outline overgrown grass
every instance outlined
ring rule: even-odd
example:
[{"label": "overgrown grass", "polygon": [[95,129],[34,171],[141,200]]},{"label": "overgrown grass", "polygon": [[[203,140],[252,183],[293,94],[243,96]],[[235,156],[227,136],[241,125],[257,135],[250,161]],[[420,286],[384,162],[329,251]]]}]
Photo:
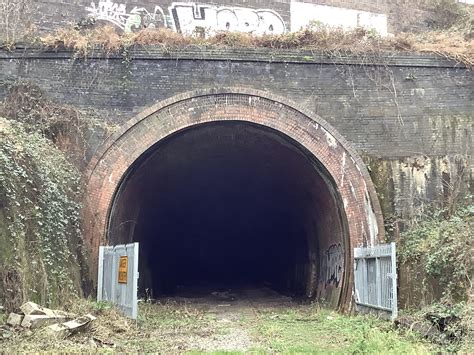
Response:
[{"label": "overgrown grass", "polygon": [[[225,341],[221,343],[219,339],[237,340],[244,334],[252,340],[245,352],[260,353],[299,353],[304,352],[321,353],[427,353],[438,349],[420,339],[410,332],[404,333],[397,331],[390,322],[370,316],[347,316],[313,305],[295,306],[291,308],[268,307],[264,310],[242,311],[239,317],[228,320],[223,314],[217,319],[215,314],[189,304],[185,305],[172,302],[161,304],[139,304],[139,318],[136,322],[122,317],[116,309],[107,304],[79,300],[67,307],[66,310],[80,314],[91,312],[98,317],[89,330],[63,340],[52,341],[40,331],[31,334],[17,333],[3,345],[4,351],[67,351],[122,352],[187,353],[237,354],[242,353],[243,349],[232,349]],[[218,344],[224,344],[225,348],[219,348]]]},{"label": "overgrown grass", "polygon": [[472,67],[474,63],[474,40],[466,37],[464,32],[458,31],[436,31],[413,34],[400,33],[394,36],[381,37],[376,32],[360,28],[350,31],[318,25],[296,32],[292,32],[276,35],[272,34],[257,36],[245,33],[233,32],[221,32],[205,38],[192,36],[184,36],[169,29],[164,28],[156,29],[144,29],[134,33],[118,33],[115,28],[108,26],[82,30],[74,27],[63,28],[51,34],[41,37],[37,43],[48,48],[56,49],[61,48],[69,48],[85,56],[92,52],[99,49],[109,54],[123,52],[124,48],[129,48],[133,46],[158,46],[166,50],[185,47],[190,45],[240,48],[267,48],[277,50],[309,50],[334,55],[349,53],[362,55],[389,52],[426,52],[439,54],[453,59]]},{"label": "overgrown grass", "polygon": [[335,353],[428,353],[432,347],[412,334],[402,334],[395,330],[391,323],[371,316],[345,316],[332,311],[317,308],[313,306],[260,314],[254,326],[255,334],[265,346],[264,349],[279,352],[291,353],[298,352]]},{"label": "overgrown grass", "polygon": [[410,323],[426,324],[428,328],[435,327],[440,332],[430,335],[433,340],[443,344],[451,351],[466,350],[473,345],[474,331],[474,297],[472,281],[474,277],[474,245],[473,241],[474,229],[474,206],[472,202],[472,196],[466,196],[464,206],[453,211],[454,207],[432,210],[421,214],[411,221],[409,228],[401,234],[397,250],[400,272],[412,273],[412,280],[410,284],[402,286],[408,308],[402,315],[408,319]]},{"label": "overgrown grass", "polygon": [[[401,265],[409,264],[416,267],[422,276],[422,284],[415,287],[421,287],[428,291],[428,286],[434,289],[441,290],[441,294],[444,301],[451,303],[468,300],[472,290],[472,280],[474,276],[474,244],[473,240],[474,230],[474,206],[472,202],[465,207],[460,208],[453,213],[446,215],[446,210],[438,210],[426,214],[412,221],[412,226],[401,235],[398,251],[398,258]],[[472,198],[467,195],[467,199]]]}]

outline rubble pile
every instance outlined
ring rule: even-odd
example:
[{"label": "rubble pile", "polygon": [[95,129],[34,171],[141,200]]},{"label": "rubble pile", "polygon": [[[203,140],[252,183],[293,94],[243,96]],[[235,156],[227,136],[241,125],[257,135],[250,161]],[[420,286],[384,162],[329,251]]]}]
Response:
[{"label": "rubble pile", "polygon": [[20,308],[20,313],[10,313],[6,324],[13,328],[37,329],[44,328],[47,333],[57,338],[63,339],[70,335],[83,330],[87,328],[90,323],[96,319],[93,315],[87,314],[79,317],[75,314],[66,312],[59,310],[54,310],[40,306],[33,302],[25,302]]}]

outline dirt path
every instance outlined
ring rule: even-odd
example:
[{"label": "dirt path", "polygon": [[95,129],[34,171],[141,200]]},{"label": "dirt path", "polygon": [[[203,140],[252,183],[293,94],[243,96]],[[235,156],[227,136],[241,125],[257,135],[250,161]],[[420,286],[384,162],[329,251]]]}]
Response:
[{"label": "dirt path", "polygon": [[257,319],[259,311],[263,309],[267,309],[289,307],[293,304],[290,298],[282,295],[266,287],[259,288],[251,287],[246,287],[235,290],[212,291],[203,297],[194,298],[184,297],[175,297],[176,301],[190,306],[203,311],[206,315],[210,316],[215,320],[210,325],[211,329],[206,332],[202,332],[189,337],[186,342],[186,348],[207,351],[246,351],[260,347],[259,341],[255,337],[249,328],[249,324],[254,323]]}]

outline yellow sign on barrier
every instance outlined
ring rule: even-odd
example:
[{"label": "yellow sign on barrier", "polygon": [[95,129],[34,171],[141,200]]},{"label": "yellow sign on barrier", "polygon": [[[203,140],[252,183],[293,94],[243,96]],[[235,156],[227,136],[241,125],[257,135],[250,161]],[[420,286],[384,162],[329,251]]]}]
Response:
[{"label": "yellow sign on barrier", "polygon": [[118,279],[118,283],[125,284],[127,283],[128,263],[128,257],[126,256],[121,256],[119,260],[119,268]]}]

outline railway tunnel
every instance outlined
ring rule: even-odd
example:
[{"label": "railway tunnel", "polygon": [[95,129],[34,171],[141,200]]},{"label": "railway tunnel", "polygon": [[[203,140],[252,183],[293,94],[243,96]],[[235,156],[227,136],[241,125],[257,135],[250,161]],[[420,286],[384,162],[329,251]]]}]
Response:
[{"label": "railway tunnel", "polygon": [[[219,106],[220,98],[193,99],[173,114],[172,122],[167,124],[162,110],[152,109],[123,130],[100,158],[88,187],[97,179],[101,200],[89,206],[103,222],[103,239],[91,241],[113,245],[134,242],[140,242],[139,285],[141,293],[152,291],[154,297],[175,295],[184,287],[191,290],[206,286],[222,289],[264,285],[280,293],[302,298],[321,299],[336,308],[344,307],[350,300],[352,276],[351,250],[355,244],[368,243],[377,231],[376,208],[370,199],[365,179],[355,161],[331,133],[317,123],[300,131],[300,136],[290,133],[304,126],[295,124],[278,103],[278,111],[262,120],[262,116],[268,115],[268,104],[263,97],[252,104],[244,94],[233,95],[233,103]],[[284,119],[268,123],[276,117],[276,113]],[[307,130],[318,134],[306,138]]]}]

